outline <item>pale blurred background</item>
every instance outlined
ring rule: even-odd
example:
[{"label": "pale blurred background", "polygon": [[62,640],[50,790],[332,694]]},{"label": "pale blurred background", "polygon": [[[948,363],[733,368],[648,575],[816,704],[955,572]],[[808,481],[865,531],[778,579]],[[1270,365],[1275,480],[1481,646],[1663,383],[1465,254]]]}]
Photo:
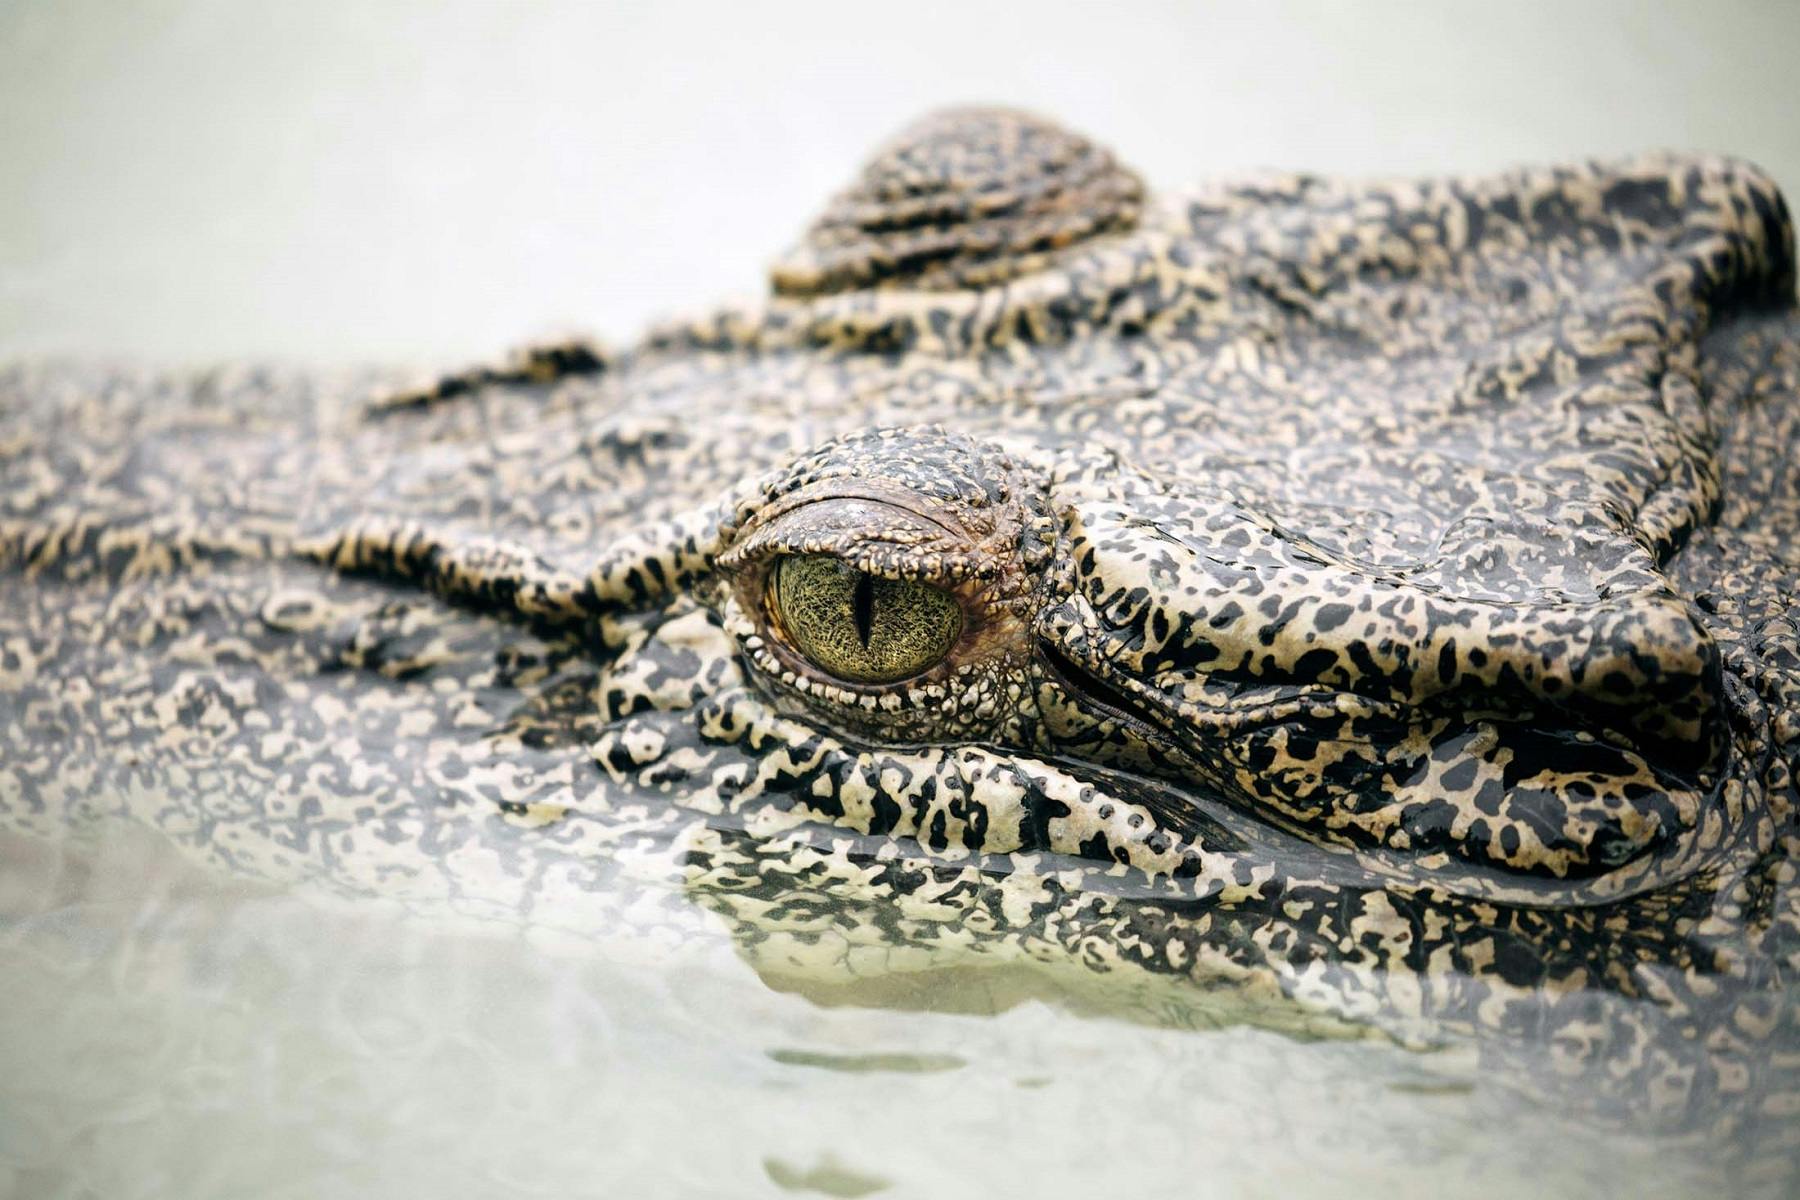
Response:
[{"label": "pale blurred background", "polygon": [[1363,174],[1465,171],[1658,146],[1725,151],[1755,159],[1800,192],[1800,3],[1244,3],[1230,6],[1037,0],[1033,3],[593,4],[0,0],[0,356],[69,352],[187,363],[253,356],[314,363],[464,361],[548,330],[587,328],[622,342],[652,318],[759,288],[763,267],[878,141],[923,110],[951,102],[996,101],[1033,107],[1105,140],[1160,188],[1260,165]]}]

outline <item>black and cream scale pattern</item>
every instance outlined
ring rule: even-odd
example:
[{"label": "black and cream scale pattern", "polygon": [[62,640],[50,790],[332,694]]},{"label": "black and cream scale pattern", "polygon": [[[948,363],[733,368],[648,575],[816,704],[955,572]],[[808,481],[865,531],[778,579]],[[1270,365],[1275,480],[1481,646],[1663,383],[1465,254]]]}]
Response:
[{"label": "black and cream scale pattern", "polygon": [[[57,837],[124,815],[234,872],[544,922],[627,871],[650,887],[610,919],[650,929],[695,906],[721,916],[759,969],[819,980],[980,960],[1078,972],[1103,989],[1182,988],[1425,1044],[1472,1040],[1496,1075],[1665,1130],[1731,1139],[1748,1182],[1790,1179],[1800,1126],[1800,896],[1793,774],[1800,723],[1800,348],[1793,227],[1776,187],[1745,162],[1661,155],[1452,180],[1358,182],[1275,174],[1159,194],[1088,139],[1023,113],[975,108],[936,114],[886,147],[777,266],[767,298],[661,326],[621,353],[572,342],[404,389],[375,373],[297,375],[242,367],[176,377],[72,363],[22,363],[0,371],[0,809],[10,827]],[[782,622],[770,571],[796,553],[948,591],[962,613],[954,644],[919,675],[879,685],[835,678],[806,659]]]}]

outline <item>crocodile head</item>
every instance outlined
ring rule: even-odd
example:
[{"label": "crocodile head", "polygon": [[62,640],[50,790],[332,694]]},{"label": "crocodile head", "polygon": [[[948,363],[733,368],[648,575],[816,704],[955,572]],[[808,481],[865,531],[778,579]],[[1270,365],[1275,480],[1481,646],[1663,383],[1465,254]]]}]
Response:
[{"label": "crocodile head", "polygon": [[1800,736],[1799,509],[1786,464],[1800,446],[1792,229],[1773,185],[1742,163],[1661,156],[1456,182],[1354,184],[1282,175],[1157,197],[1092,142],[1022,115],[980,109],[937,116],[888,146],[777,265],[768,297],[662,327],[618,357],[564,348],[364,407],[353,386],[237,371],[182,385],[13,370],[0,409],[0,800],[9,823],[42,831],[120,803],[216,862],[595,928],[661,927],[662,910],[588,904],[617,869],[676,875],[763,967],[890,971],[970,954],[1250,990],[1426,1038],[1468,1033],[1640,1082],[1608,1092],[1688,1120],[1713,1100],[1792,1095],[1793,1015],[1778,981],[1800,946],[1791,761]]},{"label": "crocodile head", "polygon": [[[928,119],[884,151],[777,268],[772,300],[655,334],[625,366],[625,380],[654,380],[665,412],[752,410],[725,457],[670,467],[698,479],[762,465],[661,544],[635,545],[599,573],[632,577],[631,597],[687,589],[713,612],[780,733],[742,735],[791,745],[800,726],[832,735],[845,760],[812,777],[797,803],[855,828],[995,854],[1042,848],[1175,876],[1198,870],[1199,793],[1287,834],[1360,855],[1370,869],[1472,895],[1618,896],[1688,872],[1757,815],[1725,782],[1724,682],[1717,642],[1666,572],[1669,556],[1719,503],[1719,470],[1690,340],[1715,297],[1777,295],[1791,270],[1786,230],[1763,181],[1735,166],[1650,159],[1613,170],[1455,185],[1348,188],[1292,177],[1152,204],[1133,175],[1083,139],[1017,114],[977,110]],[[1055,774],[1084,763],[1179,785],[1146,810],[1103,800],[1075,811],[1035,786],[975,787],[959,746],[1003,749],[1008,770]],[[909,786],[896,791],[884,763],[901,753]]]}]

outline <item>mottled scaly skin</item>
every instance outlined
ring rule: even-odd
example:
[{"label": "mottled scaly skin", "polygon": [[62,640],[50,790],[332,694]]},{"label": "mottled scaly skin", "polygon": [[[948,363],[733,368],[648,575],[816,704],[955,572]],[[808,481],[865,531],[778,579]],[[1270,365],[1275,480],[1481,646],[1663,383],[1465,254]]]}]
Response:
[{"label": "mottled scaly skin", "polygon": [[[1091,142],[1011,112],[956,111],[902,135],[778,265],[770,299],[658,330],[620,356],[565,346],[370,402],[375,381],[228,371],[179,380],[61,366],[15,366],[0,382],[0,802],[11,825],[51,835],[121,812],[236,870],[577,927],[677,928],[690,899],[719,914],[771,978],[850,979],[971,962],[1065,965],[1123,990],[1160,978],[1429,1043],[1472,1038],[1495,1073],[1742,1150],[1743,1184],[1783,1185],[1800,1127],[1800,906],[1793,770],[1800,724],[1800,350],[1791,223],[1774,186],[1742,162],[1657,156],[1460,181],[1361,184],[1282,175],[1159,197]],[[898,685],[848,685],[810,667],[768,610],[767,571],[783,553],[825,554],[954,592],[964,629],[944,662]],[[619,871],[682,891],[602,886]]]}]

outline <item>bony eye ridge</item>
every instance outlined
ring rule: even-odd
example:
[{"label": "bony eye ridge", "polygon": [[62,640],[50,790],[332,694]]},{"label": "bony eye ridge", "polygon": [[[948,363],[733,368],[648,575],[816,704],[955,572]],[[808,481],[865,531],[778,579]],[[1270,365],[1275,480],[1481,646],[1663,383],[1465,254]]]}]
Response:
[{"label": "bony eye ridge", "polygon": [[962,607],[947,591],[921,582],[872,575],[830,555],[793,555],[780,558],[771,573],[769,601],[773,616],[798,652],[819,669],[843,681],[866,685],[900,682],[924,672],[946,657],[962,630]]}]

